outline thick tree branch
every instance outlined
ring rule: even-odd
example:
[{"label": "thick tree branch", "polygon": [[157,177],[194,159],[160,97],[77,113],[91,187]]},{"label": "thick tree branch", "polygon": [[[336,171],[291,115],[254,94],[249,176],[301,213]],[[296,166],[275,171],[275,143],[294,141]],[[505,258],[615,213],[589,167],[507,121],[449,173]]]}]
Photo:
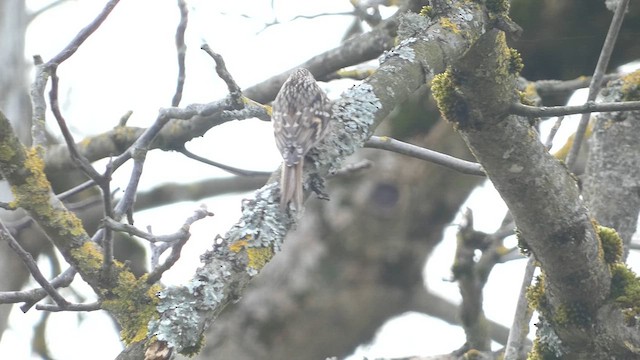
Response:
[{"label": "thick tree branch", "polygon": [[[566,167],[549,154],[526,119],[507,115],[515,92],[517,55],[506,46],[504,35],[492,29],[481,36],[460,60],[451,62],[451,67],[432,81],[432,91],[444,116],[453,122],[508,206],[519,230],[521,241],[537,258],[545,275],[543,295],[543,317],[551,322],[546,324],[561,341],[560,353],[567,353],[574,357],[600,358],[615,355],[623,358],[636,356],[633,351],[621,346],[628,338],[608,336],[603,342],[592,324],[609,296],[611,281],[610,270],[602,255],[601,245],[590,216],[581,198],[576,181]],[[582,320],[558,321],[569,312],[579,312]],[[551,336],[545,329],[544,336]]]},{"label": "thick tree branch", "polygon": [[[276,183],[271,182],[258,191],[252,199],[244,200],[242,218],[224,236],[216,238],[213,250],[202,257],[204,263],[187,286],[166,288],[161,297],[160,319],[150,325],[151,334],[179,352],[188,353],[198,347],[203,329],[230,303],[243,292],[249,282],[273,256],[280,249],[282,240],[295,221],[292,215],[279,210],[279,191]],[[380,69],[364,82],[343,94],[335,103],[333,109],[334,124],[330,133],[311,155],[317,173],[325,178],[331,168],[339,168],[343,158],[362,146],[379,123],[403,100],[429,80],[432,74],[444,71],[443,59],[458,58],[465,52],[470,38],[475,38],[485,31],[482,27],[484,15],[476,3],[465,3],[461,9],[451,10],[458,14],[461,10],[465,16],[455,16],[457,26],[466,34],[478,34],[463,39],[444,28],[442,24],[417,15],[409,16],[404,20],[406,28],[399,34],[405,39],[382,59]],[[440,47],[442,43],[458,45],[454,47]]]},{"label": "thick tree branch", "polygon": [[[640,111],[622,113],[602,113],[597,116],[593,126],[593,134],[590,141],[590,149],[586,167],[586,175],[583,185],[584,193],[589,205],[592,216],[602,225],[616,229],[623,240],[625,249],[624,253],[625,257],[628,253],[632,235],[635,231],[640,207],[640,197],[638,193],[640,186],[640,143],[637,139],[640,135]],[[637,79],[640,72],[636,72],[613,82],[603,90],[604,98],[608,101],[621,101],[630,95],[628,91],[637,87]]]},{"label": "thick tree branch", "polygon": [[[623,21],[629,4],[629,0],[619,0],[599,57],[589,88],[589,93],[586,102],[595,101],[601,87],[603,77],[607,68]],[[579,123],[571,150],[567,156],[566,163],[569,169],[573,171],[577,158],[590,118],[590,114],[583,114]]]}]

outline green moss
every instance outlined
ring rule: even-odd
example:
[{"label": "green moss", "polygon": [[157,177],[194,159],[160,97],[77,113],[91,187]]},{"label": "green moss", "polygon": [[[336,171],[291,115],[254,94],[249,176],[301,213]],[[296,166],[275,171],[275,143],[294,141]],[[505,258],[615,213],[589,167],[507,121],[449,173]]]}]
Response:
[{"label": "green moss", "polygon": [[483,359],[485,358],[483,354],[479,350],[473,349],[471,349],[464,354],[463,357],[464,360],[478,360]]},{"label": "green moss", "polygon": [[559,360],[560,358],[556,356],[554,352],[542,341],[537,336],[534,340],[532,349],[527,356],[527,360]]},{"label": "green moss", "polygon": [[443,117],[448,121],[459,124],[461,123],[465,123],[468,116],[468,108],[462,97],[456,87],[456,81],[451,69],[447,69],[445,72],[435,75],[431,83],[432,94]]},{"label": "green moss", "polygon": [[508,48],[509,54],[508,59],[509,57],[509,71],[510,73],[518,76],[524,67],[524,64],[522,58],[520,54],[517,50],[512,48]]},{"label": "green moss", "polygon": [[547,301],[544,293],[545,289],[545,279],[544,274],[539,274],[534,280],[533,285],[529,286],[525,295],[528,302],[530,308],[540,311],[546,308]]},{"label": "green moss", "polygon": [[623,253],[623,242],[619,235],[614,229],[602,226],[596,225],[596,232],[600,241],[601,246],[605,262],[610,265],[621,261]]},{"label": "green moss", "polygon": [[5,143],[1,143],[0,146],[0,161],[5,162],[11,162],[11,161],[16,154],[16,150]]},{"label": "green moss", "polygon": [[516,229],[515,233],[516,235],[517,243],[520,253],[527,257],[531,255],[531,251],[529,246],[519,229]]},{"label": "green moss", "polygon": [[420,11],[419,15],[431,18],[433,14],[433,8],[430,6],[423,6]]},{"label": "green moss", "polygon": [[640,278],[623,263],[616,263],[611,266],[612,275],[610,296],[612,300],[623,309],[627,325],[635,325],[640,314]]},{"label": "green moss", "polygon": [[582,327],[586,326],[591,323],[592,318],[590,313],[587,308],[585,304],[579,302],[575,302],[567,305],[562,305],[557,308],[554,313],[553,321],[552,322],[565,327],[572,325],[576,325]]}]

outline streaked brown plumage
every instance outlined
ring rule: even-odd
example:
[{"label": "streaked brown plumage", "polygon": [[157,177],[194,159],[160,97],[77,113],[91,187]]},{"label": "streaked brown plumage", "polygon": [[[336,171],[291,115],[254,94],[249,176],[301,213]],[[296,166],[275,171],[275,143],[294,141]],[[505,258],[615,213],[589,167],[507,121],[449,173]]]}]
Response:
[{"label": "streaked brown plumage", "polygon": [[303,199],[303,181],[302,177],[305,155],[325,136],[331,116],[330,111],[331,107],[327,96],[317,84],[312,74],[306,69],[300,68],[293,71],[280,90],[273,104],[272,119],[276,144],[283,157],[282,171],[280,183],[281,195],[281,208],[285,209],[290,201],[297,210],[301,210]]}]

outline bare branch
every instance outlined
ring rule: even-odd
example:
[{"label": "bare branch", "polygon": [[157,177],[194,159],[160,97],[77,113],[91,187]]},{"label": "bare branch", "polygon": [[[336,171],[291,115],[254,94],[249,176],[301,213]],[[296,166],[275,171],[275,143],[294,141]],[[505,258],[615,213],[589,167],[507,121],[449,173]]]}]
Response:
[{"label": "bare branch", "polygon": [[58,94],[58,87],[59,79],[56,73],[56,69],[52,68],[50,73],[51,79],[51,89],[49,94],[51,107],[52,112],[57,122],[70,153],[72,159],[88,177],[101,186],[105,181],[104,177],[97,172],[85,157],[80,154],[72,135],[61,112],[59,107]]},{"label": "bare branch", "polygon": [[520,358],[520,354],[522,354],[529,328],[529,323],[531,319],[533,312],[526,297],[526,293],[533,277],[536,266],[534,257],[531,255],[527,262],[525,273],[523,277],[522,283],[513,322],[507,343],[505,349],[504,360],[516,360]]},{"label": "bare branch", "polygon": [[559,116],[553,126],[550,130],[549,134],[545,142],[545,146],[549,151],[552,147],[554,138],[561,125],[564,118],[564,116]]},{"label": "bare branch", "polygon": [[[321,13],[310,15],[298,15],[294,17],[286,22],[292,22],[296,20],[303,19],[313,19],[321,17],[330,16],[356,15],[355,10],[350,12],[329,12]],[[263,28],[257,32],[258,35],[270,27],[284,23],[276,18],[274,18],[271,22],[265,23]],[[246,18],[250,17],[247,15],[240,15]]]},{"label": "bare branch", "polygon": [[141,192],[137,195],[136,206],[137,209],[147,209],[180,201],[190,200],[194,201],[209,197],[226,194],[250,191],[257,189],[265,184],[271,174],[268,176],[261,176],[243,177],[211,178],[188,184],[166,184],[160,185],[148,191]]},{"label": "bare branch", "polygon": [[383,21],[371,31],[344,41],[340,46],[313,57],[289,70],[268,79],[244,90],[245,96],[260,103],[268,103],[274,99],[278,91],[293,69],[298,68],[306,68],[318,79],[345,67],[355,65],[375,58],[393,46],[400,17],[405,12],[406,8],[402,7],[393,16]]},{"label": "bare branch", "polygon": [[118,4],[119,0],[110,0],[94,20],[80,31],[68,45],[59,53],[52,58],[46,63],[42,64],[42,59],[39,55],[34,56],[34,62],[36,66],[36,71],[35,80],[31,87],[30,91],[32,102],[32,135],[34,145],[46,146],[46,141],[45,120],[46,104],[44,97],[44,92],[48,78],[51,74],[60,64],[73,55],[86,39],[101,26],[116,5]]},{"label": "bare branch", "polygon": [[213,58],[216,64],[216,71],[218,75],[226,84],[228,88],[232,101],[234,105],[233,109],[236,110],[242,109],[244,106],[244,102],[242,98],[242,92],[240,88],[235,81],[230,73],[227,69],[224,60],[221,55],[216,53],[205,43],[200,48]]},{"label": "bare branch", "polygon": [[[181,235],[176,242],[171,246],[172,250],[164,263],[156,267],[149,275],[147,282],[149,284],[155,283],[161,279],[163,273],[174,265],[180,258],[182,248],[186,242],[190,237],[189,229],[194,222],[209,216],[213,216],[214,214],[210,212],[204,207],[196,211],[194,215],[187,219],[180,232],[175,235],[179,234]],[[154,251],[156,258],[160,256]]]},{"label": "bare branch", "polygon": [[[596,98],[602,83],[603,76],[608,66],[611,55],[628,6],[629,0],[620,0],[615,12],[601,52],[589,88],[589,92],[587,102],[594,101]],[[576,131],[573,145],[566,159],[566,164],[569,169],[573,171],[584,137],[590,118],[590,114],[586,113],[581,118],[578,127]]]},{"label": "bare branch", "polygon": [[81,30],[67,46],[63,50],[48,61],[45,65],[45,68],[56,67],[73,55],[84,42],[99,28],[119,2],[119,0],[109,0],[103,9],[94,20]]},{"label": "bare branch", "polygon": [[[536,92],[542,96],[546,95],[561,94],[567,94],[579,89],[588,87],[591,81],[592,77],[583,76],[578,78],[564,81],[560,80],[540,80],[533,82]],[[619,78],[620,74],[612,74],[604,75],[602,81],[605,82]]]},{"label": "bare branch", "polygon": [[[36,288],[31,290],[10,292],[0,292],[0,303],[10,303],[25,302],[20,308],[22,312],[27,312],[30,308],[45,297],[47,296],[47,292],[42,288]],[[50,281],[50,283],[54,288],[65,287],[69,286],[73,280],[77,272],[74,268],[68,268],[68,269]]]},{"label": "bare branch", "polygon": [[209,165],[219,168],[230,173],[234,175],[241,176],[267,176],[272,174],[272,172],[256,171],[237,168],[210,160],[195,154],[189,151],[185,148],[178,150],[185,156],[192,159],[203,163]]},{"label": "bare branch", "polygon": [[93,303],[83,304],[68,304],[64,306],[49,304],[39,304],[35,306],[37,310],[53,312],[69,311],[84,312],[96,311],[102,309],[102,303],[98,301]]},{"label": "bare branch", "polygon": [[334,172],[330,176],[348,176],[361,171],[369,169],[373,166],[373,162],[369,160],[365,159],[356,163],[347,164]]},{"label": "bare branch", "polygon": [[582,105],[570,106],[538,107],[525,105],[520,103],[513,103],[509,109],[512,114],[530,117],[543,117],[562,116],[576,114],[589,114],[595,112],[608,112],[629,111],[640,110],[640,101],[631,101],[611,103],[597,103],[590,101]]},{"label": "bare branch", "polygon": [[365,147],[381,149],[399,153],[402,154],[434,163],[466,174],[481,176],[486,176],[480,164],[460,159],[441,153],[406,143],[387,137],[372,136],[365,144]]},{"label": "bare branch", "polygon": [[65,306],[69,304],[46,279],[39,269],[31,254],[25,250],[20,245],[5,226],[3,222],[0,221],[0,239],[6,241],[11,249],[18,255],[30,272],[33,277],[42,287],[51,298],[60,306]]},{"label": "bare branch", "polygon": [[178,0],[178,6],[180,13],[180,21],[177,28],[175,37],[178,62],[178,76],[176,90],[171,103],[173,107],[179,106],[182,96],[186,75],[185,58],[186,54],[185,33],[188,22],[188,8],[185,0]]}]

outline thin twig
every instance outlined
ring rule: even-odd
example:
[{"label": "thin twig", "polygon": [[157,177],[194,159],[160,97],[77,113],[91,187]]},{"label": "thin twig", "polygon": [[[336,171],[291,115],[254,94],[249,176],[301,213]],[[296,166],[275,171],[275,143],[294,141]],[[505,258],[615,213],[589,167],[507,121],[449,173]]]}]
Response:
[{"label": "thin twig", "polygon": [[237,168],[210,160],[195,154],[189,151],[184,147],[178,151],[187,157],[205,164],[217,167],[234,175],[243,176],[266,176],[271,174],[273,172],[256,171]]},{"label": "thin twig", "polygon": [[58,199],[62,201],[85,190],[92,188],[92,187],[96,186],[96,184],[93,180],[89,180],[61,193],[57,194]]},{"label": "thin twig", "polygon": [[542,107],[530,106],[519,103],[512,104],[509,109],[512,114],[531,117],[544,117],[563,116],[575,114],[589,114],[595,112],[606,112],[629,111],[633,111],[640,110],[640,101],[633,101],[610,103],[597,103],[590,101],[582,105],[570,106],[564,106]]},{"label": "thin twig", "polygon": [[[102,195],[103,205],[103,217],[113,217],[113,210],[111,188],[110,184],[112,172],[111,162],[106,167],[104,178],[106,179],[100,187]],[[112,268],[114,255],[113,252],[113,232],[107,228],[104,232],[101,244],[103,248],[103,264],[102,269],[105,275],[106,276],[110,275],[110,271]]]},{"label": "thin twig", "polygon": [[373,136],[365,143],[365,147],[381,149],[398,153],[434,163],[466,174],[481,176],[486,176],[480,164],[464,160],[431,150],[399,141],[389,137],[383,137]]},{"label": "thin twig", "polygon": [[32,103],[32,136],[34,146],[46,146],[46,141],[45,120],[46,104],[44,97],[44,93],[47,82],[52,70],[73,55],[89,36],[98,29],[119,2],[119,0],[110,0],[105,6],[95,19],[80,31],[65,48],[47,62],[43,64],[40,56],[34,56],[34,62],[36,66],[36,73],[34,82],[31,86],[30,92]]},{"label": "thin twig", "polygon": [[56,72],[56,68],[53,67],[50,74],[51,78],[51,89],[49,93],[50,102],[51,106],[51,110],[57,122],[69,151],[72,160],[79,166],[83,173],[100,185],[105,185],[104,177],[97,172],[86,158],[79,153],[74,139],[59,108],[58,93],[58,89],[59,79]]},{"label": "thin twig", "polygon": [[[18,291],[0,292],[0,303],[12,303],[25,302],[20,308],[25,313],[34,305],[48,295],[47,292],[42,288],[30,289],[32,290]],[[50,281],[50,283],[54,288],[67,287],[73,280],[77,272],[74,268],[70,268]]]},{"label": "thin twig", "polygon": [[[356,15],[356,11],[350,11],[346,12],[329,12],[321,13],[310,15],[298,15],[294,17],[287,21],[286,23],[296,21],[294,20],[304,19],[308,20],[326,16],[343,16],[347,15],[354,16]],[[271,22],[265,23],[263,28],[256,33],[257,34],[261,33],[270,27],[277,25],[283,24],[284,23],[276,18],[274,18]],[[251,18],[249,15],[243,14],[240,16],[247,18]],[[222,15],[226,15],[225,13],[221,13]]]},{"label": "thin twig", "polygon": [[100,301],[91,303],[83,304],[68,304],[64,306],[58,306],[51,304],[41,304],[35,306],[37,310],[53,312],[70,311],[87,312],[94,311],[102,309],[102,305]]},{"label": "thin twig", "polygon": [[94,20],[80,31],[74,38],[61,52],[56,55],[45,64],[46,68],[59,65],[73,55],[84,42],[99,28],[119,2],[119,0],[109,0],[103,9]]},{"label": "thin twig", "polygon": [[[596,66],[589,88],[589,92],[587,102],[591,102],[595,100],[601,86],[603,77],[609,62],[617,38],[628,6],[629,0],[620,0],[617,8],[615,12]],[[590,114],[586,113],[581,118],[578,127],[576,131],[573,145],[566,159],[566,164],[569,170],[573,171],[585,134],[590,118]]]},{"label": "thin twig", "polygon": [[532,316],[533,311],[531,309],[526,298],[526,292],[531,283],[536,266],[534,257],[532,255],[528,260],[522,282],[520,293],[517,304],[513,322],[505,350],[504,360],[515,360],[519,359],[519,355],[522,351],[522,348],[528,333],[528,326]]},{"label": "thin twig", "polygon": [[175,37],[178,63],[178,76],[176,90],[171,105],[176,108],[181,102],[186,76],[185,57],[187,48],[185,42],[185,34],[188,23],[188,8],[185,0],[178,0],[178,6],[180,13],[180,21],[177,28]]},{"label": "thin twig", "polygon": [[219,77],[225,82],[227,86],[232,100],[234,105],[234,109],[237,110],[244,108],[244,102],[242,98],[242,92],[240,88],[235,81],[232,76],[227,69],[224,60],[221,55],[216,53],[205,43],[200,48],[213,58],[216,64],[216,71]]},{"label": "thin twig", "polygon": [[331,174],[329,175],[332,177],[348,176],[361,171],[369,169],[373,166],[373,162],[369,160],[365,159],[355,163],[351,163],[343,166]]},{"label": "thin twig", "polygon": [[[571,93],[579,89],[588,87],[591,81],[592,77],[582,76],[578,78],[570,80],[540,80],[533,82],[536,92],[542,96],[556,94]],[[602,79],[603,83],[619,78],[621,74],[614,73],[605,75]]]},{"label": "thin twig", "polygon": [[204,207],[196,211],[194,215],[188,218],[178,233],[182,233],[183,235],[179,240],[172,245],[172,251],[164,262],[164,263],[156,267],[149,275],[147,281],[148,284],[154,284],[160,280],[164,272],[173,266],[180,258],[182,248],[191,235],[189,231],[190,227],[194,222],[209,216],[213,216],[214,214],[210,212]]},{"label": "thin twig", "polygon": [[547,150],[547,151],[551,149],[553,145],[553,141],[561,125],[563,120],[564,120],[564,116],[559,116],[550,130],[549,134],[544,144]]},{"label": "thin twig", "polygon": [[60,306],[65,306],[69,304],[58,292],[40,271],[35,261],[30,253],[23,249],[21,245],[16,240],[5,226],[3,222],[0,221],[0,239],[6,241],[11,249],[18,255],[30,272],[33,277],[49,296]]}]

